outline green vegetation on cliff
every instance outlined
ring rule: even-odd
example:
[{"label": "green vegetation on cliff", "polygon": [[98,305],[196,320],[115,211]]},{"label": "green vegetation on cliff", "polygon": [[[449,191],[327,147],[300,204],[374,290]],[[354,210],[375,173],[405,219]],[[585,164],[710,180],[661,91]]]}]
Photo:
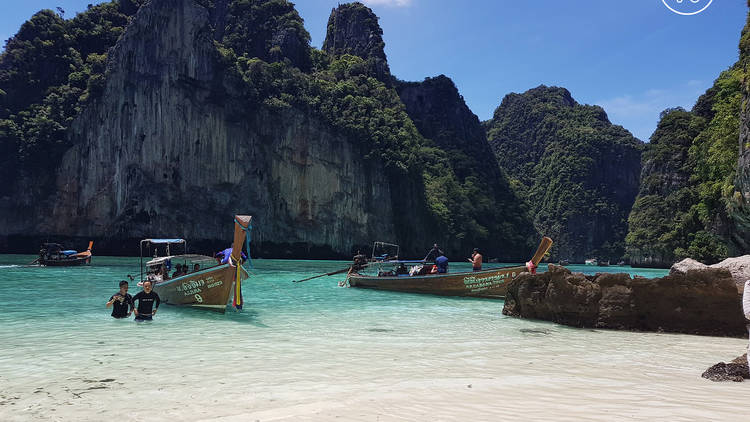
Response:
[{"label": "green vegetation on cliff", "polygon": [[[90,97],[100,95],[104,82],[107,50],[113,46],[137,8],[131,0],[122,3],[115,1],[92,6],[72,19],[66,20],[50,10],[41,10],[23,25],[15,36],[8,40],[0,60],[0,161],[3,180],[13,182],[19,171],[40,170],[51,175],[63,152],[71,146],[65,131]],[[8,192],[13,183],[3,183],[0,192]]]},{"label": "green vegetation on cliff", "polygon": [[640,190],[629,219],[630,229],[627,238],[628,253],[636,263],[664,266],[689,256],[704,262],[715,262],[741,252],[740,247],[732,240],[736,236],[743,236],[735,228],[730,211],[734,202],[734,184],[738,157],[739,119],[742,96],[740,87],[745,73],[736,65],[721,74],[714,84],[698,101],[691,112],[675,108],[664,112],[643,156],[643,172]]},{"label": "green vegetation on cliff", "polygon": [[[363,57],[355,54],[359,49],[339,50],[340,44],[329,53],[309,47],[310,37],[292,3],[285,0],[194,0],[205,10],[208,23],[205,32],[200,32],[201,42],[210,40],[216,48],[216,75],[210,99],[226,106],[232,119],[241,119],[259,111],[285,111],[326,122],[339,135],[358,146],[364,159],[381,165],[387,173],[391,191],[396,232],[404,245],[422,250],[425,237],[444,242],[448,250],[456,251],[476,242],[490,245],[504,239],[503,258],[525,257],[528,251],[512,233],[528,233],[518,209],[495,209],[477,175],[456,175],[456,171],[467,172],[468,164],[454,165],[452,154],[423,136],[414,124],[390,79],[381,38],[372,38],[370,32],[382,33],[373,13],[360,3],[340,6],[351,13],[340,14],[328,31],[341,31],[340,43],[363,43]],[[74,119],[101,94],[107,80],[107,56],[143,0],[122,0],[100,4],[67,21],[48,9],[33,16],[9,42],[0,59],[0,150],[9,153],[0,158],[4,177],[22,173],[44,173],[44,184],[53,191],[55,170],[63,154],[77,140],[69,138],[69,129]],[[36,192],[36,203],[51,198],[52,192]],[[18,194],[7,183],[2,194]]]},{"label": "green vegetation on cliff", "polygon": [[637,191],[642,144],[623,128],[610,123],[603,109],[597,106],[579,105],[564,88],[540,86],[525,93],[507,95],[495,112],[492,120],[487,122],[488,138],[501,167],[505,170],[526,200],[538,231],[553,238],[556,243],[554,253],[556,258],[581,261],[590,257],[615,260],[624,255],[624,240],[627,230],[626,219]]}]

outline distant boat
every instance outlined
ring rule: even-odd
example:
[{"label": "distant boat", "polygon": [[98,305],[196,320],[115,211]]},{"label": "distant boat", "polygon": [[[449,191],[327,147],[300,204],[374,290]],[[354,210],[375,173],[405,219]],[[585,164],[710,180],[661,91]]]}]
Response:
[{"label": "distant boat", "polygon": [[591,259],[586,259],[585,261],[585,265],[591,266],[595,266],[599,264],[598,263],[597,259],[593,258]]},{"label": "distant boat", "polygon": [[606,261],[599,261],[597,265],[601,267],[608,267],[610,265],[610,261],[608,260]]},{"label": "distant boat", "polygon": [[568,266],[570,264],[569,261],[570,260],[560,260],[558,263],[558,265],[563,266]]},{"label": "distant boat", "polygon": [[[351,287],[414,293],[419,293],[450,296],[465,296],[495,298],[505,298],[508,283],[524,272],[535,272],[538,265],[553,243],[550,238],[544,237],[533,257],[524,265],[476,271],[436,274],[424,274],[424,271],[416,271],[420,266],[424,270],[433,266],[422,261],[378,260],[374,253],[371,260],[358,267],[354,264],[347,277],[347,282]],[[397,269],[406,265],[413,265],[412,270],[416,275],[410,275]],[[374,275],[366,275],[362,267],[374,270]],[[393,269],[384,271],[388,267]]]},{"label": "distant boat", "polygon": [[626,264],[625,261],[622,260],[618,262],[617,265],[618,266],[624,266]]},{"label": "distant boat", "polygon": [[65,250],[62,245],[55,243],[45,243],[41,246],[38,259],[33,262],[45,266],[75,266],[90,265],[92,256],[91,250],[94,242],[90,240],[87,250],[79,253],[75,250]]},{"label": "distant boat", "polygon": [[[234,293],[233,305],[239,309],[242,308],[241,282],[249,277],[242,265],[242,247],[247,244],[246,237],[252,229],[250,216],[236,215],[234,222],[234,236],[231,255],[227,263],[222,264],[214,257],[184,253],[179,255],[172,255],[169,247],[173,245],[182,246],[183,251],[187,252],[187,242],[183,239],[145,239],[141,241],[141,279],[139,286],[146,280],[152,281],[154,290],[159,296],[162,302],[173,305],[186,306],[216,311],[224,313],[232,293]],[[147,250],[152,246],[158,246],[163,244],[167,252],[166,256],[155,257],[144,264],[144,245]],[[168,273],[178,264],[187,266],[188,272],[172,277],[162,275],[166,269]],[[197,263],[197,271],[194,270]]]}]

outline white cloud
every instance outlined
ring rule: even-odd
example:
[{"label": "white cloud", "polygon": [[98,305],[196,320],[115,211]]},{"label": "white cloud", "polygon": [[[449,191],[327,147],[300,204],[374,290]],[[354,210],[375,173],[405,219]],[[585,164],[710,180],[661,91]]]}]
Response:
[{"label": "white cloud", "polygon": [[398,7],[406,7],[411,6],[412,0],[361,0],[366,4],[372,6],[377,6]]},{"label": "white cloud", "polygon": [[623,126],[643,141],[647,141],[655,129],[661,112],[667,108],[682,107],[688,110],[692,108],[698,97],[708,88],[702,81],[692,80],[678,86],[668,89],[650,89],[638,94],[626,94],[609,99],[601,100],[595,103],[604,108],[612,122]]}]

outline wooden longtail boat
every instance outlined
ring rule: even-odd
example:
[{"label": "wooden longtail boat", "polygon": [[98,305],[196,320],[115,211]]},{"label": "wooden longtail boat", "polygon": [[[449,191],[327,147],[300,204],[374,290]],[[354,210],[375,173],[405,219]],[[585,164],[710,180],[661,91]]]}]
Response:
[{"label": "wooden longtail boat", "polygon": [[[357,271],[351,270],[347,278],[348,285],[352,287],[403,292],[429,294],[449,296],[464,296],[494,298],[504,298],[507,290],[507,284],[523,272],[535,272],[536,268],[553,243],[550,238],[544,237],[532,259],[523,266],[504,267],[479,271],[421,275],[379,276],[364,275]],[[406,261],[387,261],[381,264],[399,264]],[[371,263],[367,266],[376,266],[382,263]]]},{"label": "wooden longtail boat", "polygon": [[55,243],[44,243],[40,249],[39,258],[35,261],[44,266],[75,266],[90,265],[92,256],[91,250],[94,242],[90,240],[87,250],[82,252],[78,252],[74,250],[64,250],[62,245]]},{"label": "wooden longtail boat", "polygon": [[[169,252],[169,245],[182,244],[187,249],[186,242],[182,239],[146,239],[141,241],[141,284],[145,280],[152,280],[154,290],[159,296],[162,302],[172,305],[195,307],[224,313],[229,302],[230,295],[234,294],[233,306],[242,309],[241,282],[249,276],[242,266],[242,253],[243,245],[248,245],[251,228],[251,216],[236,215],[234,222],[234,236],[231,255],[228,263],[220,264],[215,258],[201,255],[171,255],[155,258],[146,263],[144,274],[143,255],[143,248],[152,245],[166,245]],[[155,273],[162,268],[166,268],[173,263],[184,263],[192,269],[196,263],[200,266],[198,270],[167,279]]]}]

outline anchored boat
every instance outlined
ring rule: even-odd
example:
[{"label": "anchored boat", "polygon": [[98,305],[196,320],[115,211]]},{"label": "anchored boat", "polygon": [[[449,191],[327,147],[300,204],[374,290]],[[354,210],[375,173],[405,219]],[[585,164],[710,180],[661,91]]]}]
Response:
[{"label": "anchored boat", "polygon": [[[220,263],[216,258],[203,255],[187,254],[187,242],[183,239],[145,239],[141,241],[141,283],[146,280],[152,281],[154,290],[159,296],[162,302],[173,305],[186,306],[216,311],[224,313],[231,294],[234,298],[232,303],[235,308],[241,309],[243,304],[241,292],[241,283],[249,276],[243,267],[242,250],[245,245],[249,249],[251,227],[251,216],[236,215],[234,221],[234,235],[231,254],[226,263]],[[144,264],[144,248],[147,252],[152,248],[157,249],[162,246],[166,251],[166,256],[155,257]],[[181,248],[184,254],[172,255],[170,249]],[[184,270],[177,270],[178,266]]]},{"label": "anchored boat", "polygon": [[[544,237],[532,258],[524,265],[491,269],[478,271],[436,274],[422,274],[417,267],[426,265],[421,261],[410,261],[386,260],[374,254],[370,260],[355,259],[346,281],[350,287],[451,296],[465,296],[495,298],[504,298],[507,290],[507,284],[523,272],[530,272],[535,273],[536,268],[552,245],[552,239]],[[375,271],[375,275],[366,275],[364,270]],[[411,269],[403,270],[408,265],[413,265]]]},{"label": "anchored boat", "polygon": [[44,266],[75,266],[90,265],[92,256],[91,250],[93,245],[93,241],[89,241],[88,249],[80,253],[74,250],[64,250],[62,245],[55,243],[45,243],[40,247],[39,258],[35,261]]}]

